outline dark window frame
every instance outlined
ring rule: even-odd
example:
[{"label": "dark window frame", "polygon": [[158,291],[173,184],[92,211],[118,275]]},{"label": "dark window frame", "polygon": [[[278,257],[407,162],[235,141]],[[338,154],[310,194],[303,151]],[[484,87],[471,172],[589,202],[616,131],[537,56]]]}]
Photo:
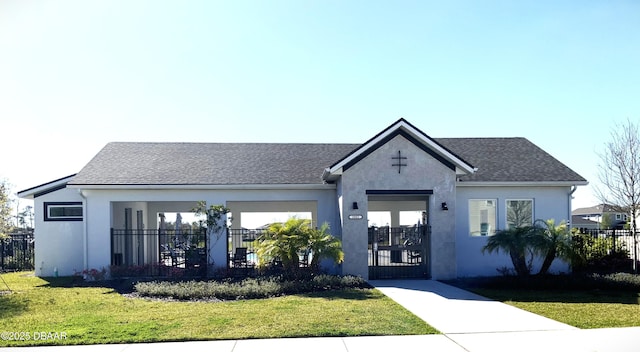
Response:
[{"label": "dark window frame", "polygon": [[[44,202],[44,221],[83,221],[84,213],[83,206],[83,202]],[[51,217],[49,211],[51,207],[66,207],[64,206],[71,207],[80,207],[82,214],[81,216],[57,216]]]}]

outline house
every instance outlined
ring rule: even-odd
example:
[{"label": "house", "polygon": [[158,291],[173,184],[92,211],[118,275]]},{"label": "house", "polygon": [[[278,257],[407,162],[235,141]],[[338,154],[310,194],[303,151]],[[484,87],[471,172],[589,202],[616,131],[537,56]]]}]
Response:
[{"label": "house", "polygon": [[591,207],[579,208],[572,211],[572,218],[580,218],[577,224],[574,219],[573,227],[588,229],[594,229],[607,228],[622,229],[628,220],[628,213],[620,210],[620,209],[612,205],[606,204],[599,204]]},{"label": "house", "polygon": [[[109,143],[81,170],[76,174],[19,192],[20,197],[34,199],[36,212],[36,276],[69,275],[84,269],[107,268],[114,265],[158,263],[166,260],[162,251],[168,244],[146,235],[158,233],[161,222],[159,215],[165,212],[189,212],[198,201],[225,205],[231,209],[233,219],[231,230],[243,228],[243,216],[255,212],[307,212],[315,224],[329,223],[333,234],[342,240],[345,261],[331,270],[371,278],[415,277],[441,279],[470,276],[497,275],[496,269],[511,266],[508,255],[482,255],[481,248],[496,230],[530,224],[536,219],[568,220],[571,215],[571,197],[577,186],[587,184],[585,179],[525,138],[432,138],[403,118],[361,144],[216,143]],[[240,246],[229,241],[210,241],[208,263],[223,267],[230,265],[228,258]],[[567,263],[557,262],[551,270],[567,271]]]},{"label": "house", "polygon": [[591,230],[600,228],[600,223],[596,221],[590,220],[579,215],[572,215],[571,220],[571,227],[577,229],[581,231]]}]

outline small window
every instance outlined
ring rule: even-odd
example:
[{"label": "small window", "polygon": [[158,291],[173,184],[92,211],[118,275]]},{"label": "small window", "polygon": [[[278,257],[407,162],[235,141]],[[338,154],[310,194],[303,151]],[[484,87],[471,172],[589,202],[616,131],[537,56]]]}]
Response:
[{"label": "small window", "polygon": [[622,218],[622,214],[618,214],[620,213],[616,214],[616,220],[621,220]]},{"label": "small window", "polygon": [[490,236],[495,234],[496,226],[497,222],[496,218],[497,214],[496,209],[496,199],[484,199],[480,200],[469,200],[469,218],[470,236]]},{"label": "small window", "polygon": [[83,221],[83,207],[81,202],[44,202],[44,221]]},{"label": "small window", "polygon": [[533,199],[525,199],[521,200],[506,200],[506,228],[508,229],[516,227],[520,227],[529,226],[533,225],[533,220],[534,216],[533,211]]}]

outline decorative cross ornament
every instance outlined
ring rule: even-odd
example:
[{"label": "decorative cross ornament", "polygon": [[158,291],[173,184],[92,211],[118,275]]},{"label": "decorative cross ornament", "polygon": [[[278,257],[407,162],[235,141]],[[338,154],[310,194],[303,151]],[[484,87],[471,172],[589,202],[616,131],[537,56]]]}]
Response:
[{"label": "decorative cross ornament", "polygon": [[[397,166],[398,168],[398,173],[402,172],[401,171],[401,167],[407,167],[406,160],[408,158],[401,155],[401,151],[398,151],[398,156],[396,156],[392,157],[393,160],[397,160],[397,162],[393,163],[392,166]],[[402,162],[404,159],[405,163]]]}]

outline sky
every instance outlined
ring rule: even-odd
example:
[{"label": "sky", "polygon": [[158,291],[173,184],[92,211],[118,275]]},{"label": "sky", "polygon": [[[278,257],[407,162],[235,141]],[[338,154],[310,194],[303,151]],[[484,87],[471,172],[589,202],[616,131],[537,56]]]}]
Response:
[{"label": "sky", "polygon": [[116,141],[199,142],[279,142],[362,143],[402,117],[432,137],[526,137],[591,182],[575,192],[574,208],[598,204],[592,189],[598,185],[598,156],[618,123],[640,120],[640,2],[634,1],[311,1],[70,1],[1,0],[0,9],[0,178],[8,181],[16,192],[78,172],[106,143]]}]

